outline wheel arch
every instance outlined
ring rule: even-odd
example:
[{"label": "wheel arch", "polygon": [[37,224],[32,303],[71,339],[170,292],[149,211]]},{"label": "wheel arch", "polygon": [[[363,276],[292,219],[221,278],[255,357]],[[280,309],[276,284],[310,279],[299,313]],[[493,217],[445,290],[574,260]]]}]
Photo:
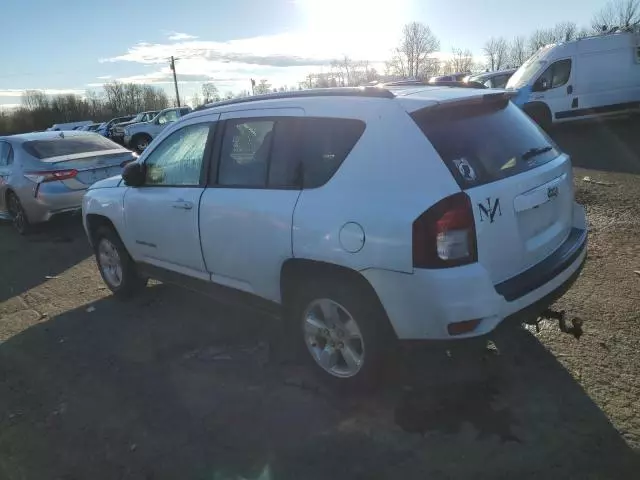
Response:
[{"label": "wheel arch", "polygon": [[321,261],[302,258],[290,258],[283,263],[281,268],[280,281],[281,301],[285,311],[292,305],[292,301],[296,293],[297,288],[304,283],[305,279],[321,277],[328,278],[339,278],[357,285],[369,294],[377,303],[387,318],[387,326],[394,336],[396,335],[384,307],[377,293],[369,281],[359,272],[353,269],[332,263]]},{"label": "wheel arch", "polygon": [[90,242],[92,246],[95,246],[95,237],[98,231],[102,227],[107,227],[112,229],[116,234],[122,240],[121,236],[112,220],[105,215],[93,213],[86,214],[85,220],[87,229],[87,234]]}]

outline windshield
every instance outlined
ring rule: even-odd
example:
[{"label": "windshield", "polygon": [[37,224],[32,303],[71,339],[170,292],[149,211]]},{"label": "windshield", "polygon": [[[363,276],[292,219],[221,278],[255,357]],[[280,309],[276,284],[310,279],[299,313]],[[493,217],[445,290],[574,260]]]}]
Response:
[{"label": "windshield", "polygon": [[555,45],[548,45],[541,48],[535,53],[514,73],[506,84],[506,88],[519,88],[529,83],[532,77],[548,62],[542,58],[546,52]]}]

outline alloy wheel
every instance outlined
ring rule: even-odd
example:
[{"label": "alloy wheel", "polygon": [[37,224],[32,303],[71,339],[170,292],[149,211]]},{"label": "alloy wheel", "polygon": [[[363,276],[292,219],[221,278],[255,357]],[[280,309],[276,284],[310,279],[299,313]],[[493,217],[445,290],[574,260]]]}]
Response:
[{"label": "alloy wheel", "polygon": [[106,281],[113,287],[117,288],[122,284],[123,272],[121,259],[117,249],[113,243],[108,238],[102,238],[99,243],[98,248],[98,259],[99,267]]},{"label": "alloy wheel", "polygon": [[365,349],[363,337],[355,319],[343,306],[332,300],[324,298],[315,300],[309,304],[304,313],[303,322],[303,331],[305,343],[315,362],[324,370],[333,376],[341,378],[347,378],[355,376],[361,370],[365,357]]}]

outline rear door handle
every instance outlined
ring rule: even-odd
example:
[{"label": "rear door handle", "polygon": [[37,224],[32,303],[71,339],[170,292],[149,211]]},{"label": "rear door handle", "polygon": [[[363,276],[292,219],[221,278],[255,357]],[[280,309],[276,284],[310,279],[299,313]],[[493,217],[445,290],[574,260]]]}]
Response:
[{"label": "rear door handle", "polygon": [[180,201],[177,201],[172,204],[173,208],[188,210],[190,210],[194,207],[192,202],[179,200]]}]

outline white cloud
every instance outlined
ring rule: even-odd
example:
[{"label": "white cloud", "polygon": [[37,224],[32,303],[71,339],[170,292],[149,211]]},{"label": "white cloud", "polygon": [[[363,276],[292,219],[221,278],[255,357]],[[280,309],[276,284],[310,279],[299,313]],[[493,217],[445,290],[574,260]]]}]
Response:
[{"label": "white cloud", "polygon": [[97,79],[106,80],[112,79],[114,77],[111,75],[105,75],[103,76],[98,76]]},{"label": "white cloud", "polygon": [[[42,92],[48,95],[55,95],[70,94],[83,95],[85,90],[69,89],[27,89],[30,90],[37,90]],[[0,97],[14,97],[19,98],[27,90],[23,89],[0,89]]]},{"label": "white cloud", "polygon": [[177,32],[170,32],[168,36],[168,39],[172,41],[176,41],[189,40],[198,38],[199,37],[195,36],[189,34]]}]

